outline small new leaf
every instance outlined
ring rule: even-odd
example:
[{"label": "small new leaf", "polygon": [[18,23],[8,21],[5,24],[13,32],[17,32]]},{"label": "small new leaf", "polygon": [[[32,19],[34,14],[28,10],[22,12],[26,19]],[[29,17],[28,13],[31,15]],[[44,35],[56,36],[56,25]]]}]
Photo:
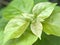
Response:
[{"label": "small new leaf", "polygon": [[40,23],[37,19],[36,21],[32,22],[31,26],[31,30],[35,35],[41,39],[42,30],[43,28],[41,22]]},{"label": "small new leaf", "polygon": [[33,8],[32,12],[34,13],[32,14],[38,15],[48,7],[51,3],[49,2],[43,2],[36,4]]}]

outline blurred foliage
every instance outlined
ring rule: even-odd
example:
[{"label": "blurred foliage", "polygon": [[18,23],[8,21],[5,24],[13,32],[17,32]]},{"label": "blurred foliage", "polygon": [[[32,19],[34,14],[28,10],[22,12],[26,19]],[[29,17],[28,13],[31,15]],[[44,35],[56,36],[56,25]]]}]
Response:
[{"label": "blurred foliage", "polygon": [[59,37],[52,35],[48,35],[43,32],[42,37],[42,39],[40,41],[39,39],[32,45],[60,45],[60,37]]},{"label": "blurred foliage", "polygon": [[35,5],[36,4],[40,2],[46,2],[50,0],[34,0]]}]

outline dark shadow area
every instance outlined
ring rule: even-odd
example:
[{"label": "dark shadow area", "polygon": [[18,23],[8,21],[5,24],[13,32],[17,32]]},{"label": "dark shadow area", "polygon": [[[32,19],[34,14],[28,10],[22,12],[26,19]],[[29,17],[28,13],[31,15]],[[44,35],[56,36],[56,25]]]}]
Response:
[{"label": "dark shadow area", "polygon": [[58,6],[60,6],[60,0],[49,0],[50,2],[57,3]]},{"label": "dark shadow area", "polygon": [[0,8],[3,8],[7,6],[11,1],[12,0],[0,0]]}]

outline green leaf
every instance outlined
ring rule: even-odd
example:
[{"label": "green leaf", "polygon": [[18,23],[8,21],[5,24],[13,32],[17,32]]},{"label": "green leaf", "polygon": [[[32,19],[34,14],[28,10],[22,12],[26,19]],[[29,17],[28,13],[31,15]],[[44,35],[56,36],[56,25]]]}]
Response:
[{"label": "green leaf", "polygon": [[38,15],[43,11],[50,5],[52,4],[49,2],[41,2],[37,4],[33,7],[33,11],[32,9],[33,14]]},{"label": "green leaf", "polygon": [[28,31],[27,29],[25,33],[24,31],[24,34],[20,37],[18,39],[14,39],[7,42],[6,45],[31,45],[39,38],[37,37],[33,34],[32,33],[29,28]]},{"label": "green leaf", "polygon": [[11,39],[15,38],[19,38],[25,31],[29,24],[29,22],[25,20],[21,19],[24,18],[20,16],[16,16],[16,17],[10,20],[6,26],[4,32],[4,43]]},{"label": "green leaf", "polygon": [[[44,10],[39,14],[37,18],[44,20],[45,19],[49,17],[53,11],[56,5],[57,4],[53,3],[51,4]],[[41,21],[41,20],[40,19],[40,21]]]},{"label": "green leaf", "polygon": [[31,25],[31,30],[35,35],[41,39],[42,30],[43,28],[41,22],[38,21],[40,20],[35,20],[37,21],[33,21]]},{"label": "green leaf", "polygon": [[[43,3],[39,3],[36,5],[34,7],[32,11],[34,15],[36,15],[39,21],[40,20],[41,22],[44,21],[44,19],[48,18],[51,14],[54,9],[54,8],[56,5],[56,3],[45,2]],[[48,13],[48,14],[47,15],[47,13]],[[38,15],[39,16],[37,16],[37,15]]]},{"label": "green leaf", "polygon": [[[36,4],[33,9],[32,12],[34,13],[32,14],[39,15],[38,17],[40,18],[47,17],[51,14],[53,10],[56,5],[55,3],[46,2],[43,2]],[[46,15],[48,11],[48,13],[50,14]]]},{"label": "green leaf", "polygon": [[23,12],[21,17],[22,19],[30,22],[34,20],[34,15],[32,14],[24,13]]},{"label": "green leaf", "polygon": [[53,12],[51,16],[47,19],[46,20],[43,24],[44,28],[44,32],[48,34],[52,34],[58,36],[60,36],[60,7],[56,7]]},{"label": "green leaf", "polygon": [[17,15],[19,15],[24,12],[25,13],[30,13],[34,4],[34,1],[32,0],[14,0],[1,12],[3,12],[3,16],[8,19],[10,19]]}]

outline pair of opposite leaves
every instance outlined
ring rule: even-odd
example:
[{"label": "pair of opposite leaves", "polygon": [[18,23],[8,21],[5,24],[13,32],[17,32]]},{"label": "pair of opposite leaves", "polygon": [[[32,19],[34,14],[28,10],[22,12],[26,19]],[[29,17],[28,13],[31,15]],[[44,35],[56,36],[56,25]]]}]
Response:
[{"label": "pair of opposite leaves", "polygon": [[[35,35],[41,39],[41,35],[42,33],[43,27],[41,23],[42,21],[43,23],[44,19],[48,18],[51,14],[54,9],[54,7],[57,5],[55,3],[45,2],[41,2],[43,3],[39,3],[34,6],[33,11],[32,9],[33,14],[26,13],[22,13],[18,16],[15,17],[9,21],[5,28],[4,33],[4,43],[5,43],[9,40],[14,38],[18,38],[25,32],[29,25],[30,25],[31,30]],[[30,23],[31,21],[31,25]]]}]

